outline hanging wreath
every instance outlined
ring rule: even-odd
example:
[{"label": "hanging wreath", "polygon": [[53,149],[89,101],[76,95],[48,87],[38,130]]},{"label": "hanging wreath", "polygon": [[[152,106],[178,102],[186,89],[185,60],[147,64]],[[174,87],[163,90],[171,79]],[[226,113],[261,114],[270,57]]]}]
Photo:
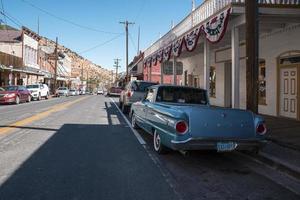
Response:
[{"label": "hanging wreath", "polygon": [[173,47],[172,50],[173,56],[178,57],[180,56],[181,52],[184,39],[185,38],[181,38],[177,40],[173,43]]},{"label": "hanging wreath", "polygon": [[172,49],[172,45],[170,45],[166,47],[163,49],[163,61],[168,61],[170,58]]},{"label": "hanging wreath", "polygon": [[195,29],[194,30],[187,34],[186,33],[185,40],[185,44],[187,51],[192,52],[196,47],[200,34],[200,30],[201,28],[199,27]]},{"label": "hanging wreath", "polygon": [[163,50],[162,49],[158,51],[157,56],[157,61],[161,63],[163,60]]},{"label": "hanging wreath", "polygon": [[231,11],[231,9],[228,9],[228,10],[221,13],[215,17],[213,18],[205,24],[203,26],[203,28],[202,28],[206,35],[207,40],[213,43],[216,43],[220,41],[223,37],[226,31],[226,30],[228,23],[229,15]]}]

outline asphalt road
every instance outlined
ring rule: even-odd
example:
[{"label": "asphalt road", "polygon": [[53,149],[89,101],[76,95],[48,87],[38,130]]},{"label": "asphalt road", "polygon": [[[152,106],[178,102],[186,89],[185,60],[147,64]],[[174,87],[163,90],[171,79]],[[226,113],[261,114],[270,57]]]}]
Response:
[{"label": "asphalt road", "polygon": [[162,156],[156,154],[152,149],[152,137],[142,131],[138,132],[147,143],[142,146],[111,99],[103,96],[81,96],[75,97],[54,99],[15,106],[0,106],[0,200],[29,199],[110,199],[114,200],[121,199],[150,199],[184,199],[188,200],[199,199],[300,199],[297,195],[285,187],[285,178],[279,175],[272,176],[266,167],[256,165],[234,154],[219,154],[212,152],[192,152],[188,157],[174,151]]}]

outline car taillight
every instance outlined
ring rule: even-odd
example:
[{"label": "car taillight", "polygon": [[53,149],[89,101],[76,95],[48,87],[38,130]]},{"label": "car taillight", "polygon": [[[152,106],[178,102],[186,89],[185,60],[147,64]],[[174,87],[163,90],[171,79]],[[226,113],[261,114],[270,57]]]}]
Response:
[{"label": "car taillight", "polygon": [[128,97],[131,97],[132,96],[132,92],[130,91],[128,91],[127,94]]},{"label": "car taillight", "polygon": [[186,122],[184,121],[179,121],[178,123],[177,121],[175,128],[176,126],[176,129],[177,133],[181,134],[185,134],[187,132],[188,128],[188,126]]},{"label": "car taillight", "polygon": [[265,123],[262,123],[258,124],[258,125],[256,129],[256,132],[261,135],[264,135],[267,131],[267,129]]}]

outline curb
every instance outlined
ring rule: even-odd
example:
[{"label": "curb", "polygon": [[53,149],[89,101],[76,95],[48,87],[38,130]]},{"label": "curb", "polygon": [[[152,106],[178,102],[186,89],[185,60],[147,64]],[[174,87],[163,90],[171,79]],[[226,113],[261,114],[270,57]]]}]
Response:
[{"label": "curb", "polygon": [[265,164],[274,169],[284,173],[300,181],[300,168],[296,166],[292,165],[277,158],[271,155],[266,153],[260,152],[260,153],[255,155],[253,154],[245,154],[250,157],[257,162],[261,162]]},{"label": "curb", "polygon": [[296,145],[297,146],[284,142],[280,141],[271,137],[268,137],[267,140],[277,144],[283,147],[291,149],[298,151],[300,151],[300,147]]}]

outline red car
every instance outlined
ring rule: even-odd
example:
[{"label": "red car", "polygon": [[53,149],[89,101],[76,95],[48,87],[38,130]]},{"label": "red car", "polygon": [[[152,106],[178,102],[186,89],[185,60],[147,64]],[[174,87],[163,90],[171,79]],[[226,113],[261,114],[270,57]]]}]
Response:
[{"label": "red car", "polygon": [[3,87],[3,90],[0,90],[0,104],[9,104],[11,103],[18,104],[22,102],[30,102],[31,100],[31,95],[29,90],[27,90],[25,86],[6,86],[8,87]]}]

